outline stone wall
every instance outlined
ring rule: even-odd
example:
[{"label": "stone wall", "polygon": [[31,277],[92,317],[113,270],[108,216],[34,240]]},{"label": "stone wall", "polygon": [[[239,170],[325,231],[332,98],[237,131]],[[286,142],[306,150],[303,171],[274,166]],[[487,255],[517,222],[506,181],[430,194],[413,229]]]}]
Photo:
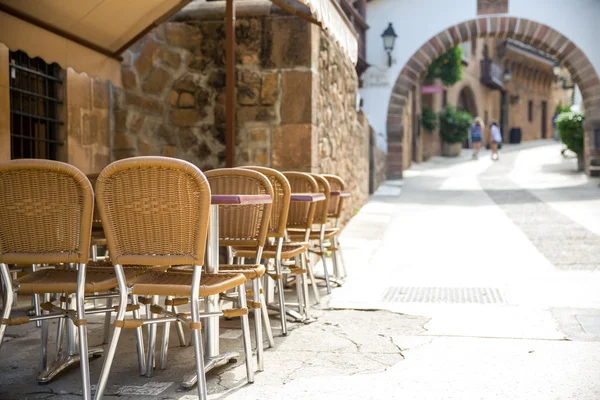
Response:
[{"label": "stone wall", "polygon": [[387,153],[381,149],[376,144],[376,131],[369,125],[370,139],[370,168],[371,172],[369,193],[374,193],[381,184],[385,182],[386,178],[387,157]]},{"label": "stone wall", "polygon": [[352,197],[345,202],[345,220],[349,219],[367,200],[369,180],[369,139],[370,131],[368,121],[364,118],[359,118],[356,109],[356,96],[358,85],[358,80],[353,64],[342,54],[337,46],[329,38],[326,34],[320,33],[318,72],[318,80],[319,86],[316,104],[317,116],[316,120],[318,136],[319,164],[315,171],[319,173],[331,173],[339,175],[346,181],[347,187],[352,193]]}]

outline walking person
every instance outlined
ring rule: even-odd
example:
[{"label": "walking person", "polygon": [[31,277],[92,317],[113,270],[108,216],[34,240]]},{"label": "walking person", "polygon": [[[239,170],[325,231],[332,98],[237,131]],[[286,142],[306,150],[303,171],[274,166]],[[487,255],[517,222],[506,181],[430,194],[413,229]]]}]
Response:
[{"label": "walking person", "polygon": [[472,158],[476,160],[478,159],[478,154],[481,146],[483,133],[485,125],[481,117],[476,117],[472,125],[470,130],[471,138],[473,149],[473,154]]},{"label": "walking person", "polygon": [[489,140],[492,153],[492,160],[498,160],[499,157],[498,152],[498,146],[502,141],[502,137],[500,129],[498,125],[497,121],[493,121],[490,128],[490,136]]}]

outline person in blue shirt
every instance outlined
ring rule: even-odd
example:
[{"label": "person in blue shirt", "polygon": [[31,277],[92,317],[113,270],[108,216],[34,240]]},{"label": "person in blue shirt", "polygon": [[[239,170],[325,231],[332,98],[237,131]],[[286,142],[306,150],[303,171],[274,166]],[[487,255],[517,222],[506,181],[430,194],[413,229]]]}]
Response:
[{"label": "person in blue shirt", "polygon": [[478,154],[482,143],[483,133],[485,125],[481,117],[476,117],[472,125],[470,130],[471,138],[473,149],[473,154],[472,158],[476,160],[478,159]]}]

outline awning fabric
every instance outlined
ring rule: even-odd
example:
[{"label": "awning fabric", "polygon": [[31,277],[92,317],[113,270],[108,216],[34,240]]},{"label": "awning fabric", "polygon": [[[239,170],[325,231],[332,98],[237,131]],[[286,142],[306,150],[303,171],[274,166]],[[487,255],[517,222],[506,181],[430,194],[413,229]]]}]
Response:
[{"label": "awning fabric", "polygon": [[0,41],[13,51],[22,50],[32,57],[39,57],[48,63],[57,63],[64,68],[71,67],[78,72],[84,72],[89,75],[112,81],[117,87],[121,84],[119,55],[137,39],[153,27],[163,22],[188,3],[190,0],[0,0]]},{"label": "awning fabric", "polygon": [[298,0],[309,8],[313,16],[322,23],[322,28],[329,32],[330,34],[338,43],[354,64],[356,64],[358,57],[358,44],[357,35],[354,29],[346,18],[342,15],[343,11],[334,4],[334,0]]}]

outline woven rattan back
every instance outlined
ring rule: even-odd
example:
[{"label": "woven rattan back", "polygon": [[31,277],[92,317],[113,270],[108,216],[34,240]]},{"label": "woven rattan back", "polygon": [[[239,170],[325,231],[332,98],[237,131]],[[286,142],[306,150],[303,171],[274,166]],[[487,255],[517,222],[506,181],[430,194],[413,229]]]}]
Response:
[{"label": "woven rattan back", "polygon": [[288,212],[289,212],[291,190],[289,182],[281,172],[270,168],[250,166],[244,168],[258,172],[266,176],[269,180],[273,189],[273,199],[268,236],[273,237],[283,238],[285,235]]},{"label": "woven rattan back", "polygon": [[[317,203],[311,202],[291,202],[287,222],[287,228],[294,228],[311,229],[317,205]],[[288,179],[292,193],[319,193],[319,188],[315,179],[309,173],[295,172],[283,172],[284,176]]]},{"label": "woven rattan back", "polygon": [[[272,204],[225,205],[219,206],[219,233],[220,245],[225,246],[241,245],[253,247],[264,246],[269,226]],[[273,199],[273,189],[268,178],[258,172],[247,169],[237,168],[209,170],[206,175],[211,187],[212,195],[268,195]]]},{"label": "woven rattan back", "polygon": [[12,264],[61,263],[84,263],[88,261],[93,207],[93,189],[88,179],[81,171],[70,165],[56,161],[23,159],[8,162],[0,165],[0,262]]},{"label": "woven rattan back", "polygon": [[96,185],[96,197],[111,257],[114,264],[135,265],[202,265],[205,251],[211,195],[210,187],[205,177],[197,167],[186,161],[164,157],[137,157],[120,160],[111,164],[101,172]]},{"label": "woven rattan back", "polygon": [[[344,198],[340,196],[331,196],[328,208],[328,218],[340,218],[343,210]],[[337,191],[341,192],[345,190],[346,186],[344,180],[340,177],[336,175],[330,174],[322,174],[321,176],[325,178],[328,182],[330,186],[331,191]]]},{"label": "woven rattan back", "polygon": [[[94,202],[92,229],[93,234],[100,235],[104,236],[103,231],[102,222],[100,216],[99,210],[98,209],[97,202]],[[87,174],[87,178],[88,178],[95,191],[96,184],[99,174],[100,173],[93,173],[91,174]]]},{"label": "woven rattan back", "polygon": [[316,174],[310,174],[315,179],[317,183],[319,188],[319,192],[324,194],[327,200],[317,203],[317,206],[313,222],[315,224],[326,224],[327,220],[330,198],[331,198],[330,194],[331,190],[328,182],[325,178],[320,175]]}]

